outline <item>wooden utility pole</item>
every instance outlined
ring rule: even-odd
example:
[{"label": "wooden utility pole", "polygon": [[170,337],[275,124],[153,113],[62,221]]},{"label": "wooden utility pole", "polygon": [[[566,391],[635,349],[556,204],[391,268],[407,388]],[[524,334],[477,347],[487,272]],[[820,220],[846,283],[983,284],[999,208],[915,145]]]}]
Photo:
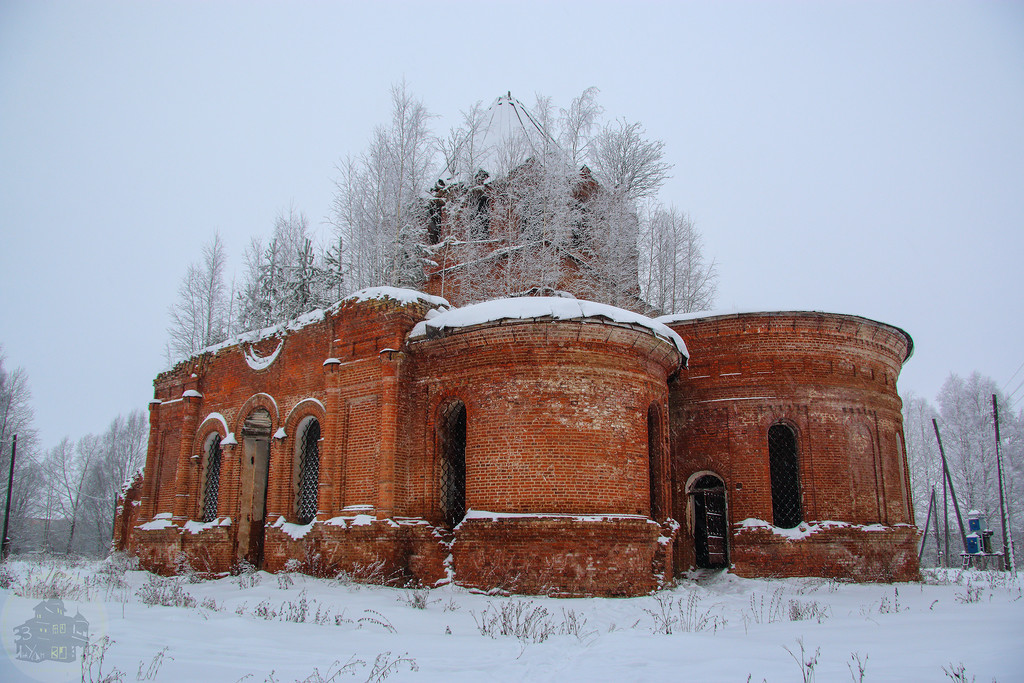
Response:
[{"label": "wooden utility pole", "polygon": [[[931,495],[924,528],[924,532],[919,549],[919,565],[922,558],[928,535],[935,503],[936,500],[934,484],[931,490]],[[941,551],[938,536],[936,532],[936,538],[937,554],[941,554]]]},{"label": "wooden utility pole", "polygon": [[10,541],[8,537],[9,521],[13,481],[13,477],[15,462],[17,435],[13,435],[7,492],[4,522],[2,540],[2,545],[0,545],[0,560],[6,559],[9,551]]},{"label": "wooden utility pole", "polygon": [[949,567],[949,523],[948,500],[948,486],[946,478],[945,461],[943,456],[943,473],[942,477],[943,495],[943,512],[944,534],[944,546],[942,566]]},{"label": "wooden utility pole", "polygon": [[1008,569],[1012,572],[1015,572],[1012,540],[1010,536],[1007,521],[1007,513],[1004,489],[1003,471],[1001,461],[1001,444],[997,400],[997,396],[992,394],[992,404],[996,443],[996,453],[1001,523],[1001,529],[1003,541],[1003,551],[1004,569]]},{"label": "wooden utility pole", "polygon": [[[962,541],[963,552],[967,551],[966,535],[958,502],[953,485],[937,424],[937,420],[933,418],[933,426],[937,439],[943,466],[944,475],[949,487],[949,491],[953,502]],[[947,549],[947,564],[948,562],[948,520],[947,523],[947,533],[946,537]]]}]

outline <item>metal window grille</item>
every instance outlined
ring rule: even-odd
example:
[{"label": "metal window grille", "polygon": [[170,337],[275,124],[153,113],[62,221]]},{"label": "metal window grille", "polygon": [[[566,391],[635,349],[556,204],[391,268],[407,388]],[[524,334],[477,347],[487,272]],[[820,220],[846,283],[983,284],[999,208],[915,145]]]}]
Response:
[{"label": "metal window grille", "polygon": [[206,477],[204,485],[204,489],[202,521],[207,522],[213,521],[216,517],[218,500],[221,459],[221,438],[219,434],[214,434],[208,442],[206,460]]},{"label": "metal window grille", "polygon": [[299,524],[307,524],[315,518],[318,507],[319,451],[320,426],[317,420],[313,419],[308,422],[302,434],[299,452],[300,459],[299,468],[299,485],[297,507],[297,516]]},{"label": "metal window grille", "polygon": [[466,406],[459,400],[446,405],[439,416],[441,460],[440,500],[442,513],[445,523],[449,526],[457,525],[465,515],[466,464],[465,459],[466,437]]},{"label": "metal window grille", "polygon": [[777,424],[768,429],[768,439],[774,525],[781,528],[793,528],[802,521],[802,507],[797,456],[797,444],[795,432],[787,425]]}]

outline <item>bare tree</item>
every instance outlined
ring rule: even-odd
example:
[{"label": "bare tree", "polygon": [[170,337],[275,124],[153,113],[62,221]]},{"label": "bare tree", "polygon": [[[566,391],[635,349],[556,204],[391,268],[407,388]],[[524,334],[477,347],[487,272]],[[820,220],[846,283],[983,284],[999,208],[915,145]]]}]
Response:
[{"label": "bare tree", "polygon": [[[941,505],[942,475],[941,462],[931,420],[939,418],[938,412],[928,400],[911,392],[907,392],[902,395],[905,445],[914,508],[915,522],[922,527],[926,521],[932,488],[936,489]],[[929,544],[927,561],[939,563],[933,538]],[[940,514],[941,510],[933,510],[933,514]]]},{"label": "bare tree", "polygon": [[47,477],[56,494],[57,508],[61,516],[70,522],[65,551],[70,553],[73,549],[76,528],[80,520],[80,511],[86,496],[85,484],[93,464],[101,458],[102,440],[92,435],[87,435],[79,440],[74,448],[69,439],[65,438],[62,442],[49,451],[46,460]]},{"label": "bare tree", "polygon": [[[991,398],[994,393],[1000,406],[1008,406],[1009,402],[992,379],[976,372],[964,378],[954,373],[947,378],[937,397],[939,422],[951,476],[961,505],[965,510],[976,509],[985,515],[991,527],[999,533],[999,503],[995,454],[995,440]],[[926,485],[930,496],[930,483],[934,481],[941,494],[942,481],[937,449],[927,443],[935,438],[928,430],[935,409],[910,395],[905,401],[905,430],[910,468],[916,492]],[[1018,498],[1024,482],[1024,416],[1007,411],[1000,414],[1003,462],[1011,531],[1020,534],[1024,525],[1024,510],[1020,509]],[[918,506],[928,501],[919,493],[916,497]]]},{"label": "bare tree", "polygon": [[169,311],[171,322],[168,329],[170,360],[186,358],[206,347],[221,341],[226,337],[228,303],[224,281],[227,259],[225,246],[218,233],[203,248],[201,262],[190,265],[179,287],[178,299]]},{"label": "bare tree", "polygon": [[666,179],[671,166],[663,162],[664,142],[645,139],[643,127],[638,123],[630,123],[622,119],[614,123],[607,124],[592,143],[593,147],[590,157],[594,174],[600,183],[611,192],[633,202],[655,195]]},{"label": "bare tree", "polygon": [[79,516],[81,526],[86,535],[81,547],[91,554],[105,554],[112,537],[113,520],[117,496],[123,486],[143,464],[148,436],[148,422],[142,410],[134,410],[126,416],[117,416],[98,440],[99,458],[94,460],[84,482],[84,494]]},{"label": "bare tree", "polygon": [[31,406],[31,393],[26,372],[21,367],[8,371],[4,366],[5,357],[0,346],[0,474],[0,505],[5,503],[8,490],[7,484],[12,452],[13,437],[17,435],[17,454],[15,462],[8,533],[12,541],[12,547],[17,548],[25,535],[28,521],[38,501],[40,472],[36,462],[37,434],[34,424],[34,412]]},{"label": "bare tree", "polygon": [[590,154],[593,140],[592,134],[604,109],[596,102],[599,91],[596,87],[587,87],[578,97],[574,98],[567,109],[561,110],[560,127],[560,141],[568,162],[574,168],[578,168],[587,161]]},{"label": "bare tree", "polygon": [[711,308],[717,291],[717,273],[714,261],[709,262],[704,258],[702,237],[689,216],[673,207],[667,208],[656,206],[645,212],[640,222],[639,271],[644,299],[655,309],[665,314],[694,312]]},{"label": "bare tree", "polygon": [[357,158],[349,158],[341,165],[332,210],[332,222],[347,251],[345,258],[345,276],[352,289],[383,285],[414,286],[422,280],[422,265],[417,244],[424,242],[426,217],[421,199],[430,185],[433,175],[434,139],[426,124],[431,116],[422,102],[412,96],[403,83],[392,87],[392,119],[390,125],[376,129],[370,148]]}]

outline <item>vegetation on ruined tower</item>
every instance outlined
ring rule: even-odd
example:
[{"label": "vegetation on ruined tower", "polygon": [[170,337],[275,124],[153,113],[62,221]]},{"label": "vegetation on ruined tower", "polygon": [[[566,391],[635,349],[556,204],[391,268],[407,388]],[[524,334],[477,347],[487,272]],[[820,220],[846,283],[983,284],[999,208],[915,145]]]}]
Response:
[{"label": "vegetation on ruined tower", "polygon": [[340,161],[330,216],[333,233],[323,245],[310,236],[307,217],[293,206],[277,216],[270,240],[255,235],[245,250],[239,275],[229,276],[225,246],[217,235],[203,248],[201,261],[190,266],[180,285],[178,301],[171,307],[167,356],[172,363],[239,332],[269,326],[331,303],[363,287],[387,285],[425,289],[437,294],[456,291],[459,304],[534,291],[567,290],[578,296],[645,312],[679,313],[710,308],[716,291],[716,265],[704,257],[700,233],[686,214],[659,201],[658,194],[670,170],[660,141],[648,139],[641,124],[620,119],[605,123],[596,88],[588,88],[563,109],[541,96],[530,109],[509,93],[487,107],[478,102],[463,113],[461,122],[441,138],[428,127],[433,115],[403,84],[392,87],[392,120],[376,128],[368,148]]}]

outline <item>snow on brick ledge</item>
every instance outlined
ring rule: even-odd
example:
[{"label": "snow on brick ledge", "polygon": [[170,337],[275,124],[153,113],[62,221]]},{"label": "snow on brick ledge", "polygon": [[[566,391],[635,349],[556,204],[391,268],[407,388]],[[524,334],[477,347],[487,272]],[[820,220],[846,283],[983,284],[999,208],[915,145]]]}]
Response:
[{"label": "snow on brick ledge", "polygon": [[373,287],[360,290],[343,299],[341,303],[349,301],[361,302],[375,300],[391,299],[401,304],[425,303],[437,307],[450,308],[450,303],[444,298],[430,295],[416,290],[392,287]]},{"label": "snow on brick ledge", "polygon": [[[827,520],[808,522],[802,522],[795,527],[787,529],[774,526],[766,521],[754,518],[748,518],[736,523],[737,533],[747,529],[762,529],[770,531],[774,534],[789,540],[801,540],[821,531],[838,528],[846,528],[855,529],[866,532],[885,532],[891,528],[878,523],[868,525],[856,524],[839,521]],[[910,526],[903,524],[898,524],[894,526]]]},{"label": "snow on brick ledge", "polygon": [[146,531],[159,530],[168,528],[172,528],[176,526],[172,520],[172,514],[168,512],[156,514],[152,521],[140,525],[136,528]]},{"label": "snow on brick ledge", "polygon": [[410,340],[426,337],[429,332],[436,332],[446,329],[464,328],[504,320],[526,320],[538,318],[552,318],[558,320],[570,320],[586,318],[604,318],[617,323],[638,325],[646,328],[656,335],[672,343],[683,356],[688,358],[687,348],[682,338],[667,326],[650,318],[630,311],[605,304],[583,300],[554,297],[523,297],[519,298],[492,300],[438,313],[417,324],[408,335]]}]

